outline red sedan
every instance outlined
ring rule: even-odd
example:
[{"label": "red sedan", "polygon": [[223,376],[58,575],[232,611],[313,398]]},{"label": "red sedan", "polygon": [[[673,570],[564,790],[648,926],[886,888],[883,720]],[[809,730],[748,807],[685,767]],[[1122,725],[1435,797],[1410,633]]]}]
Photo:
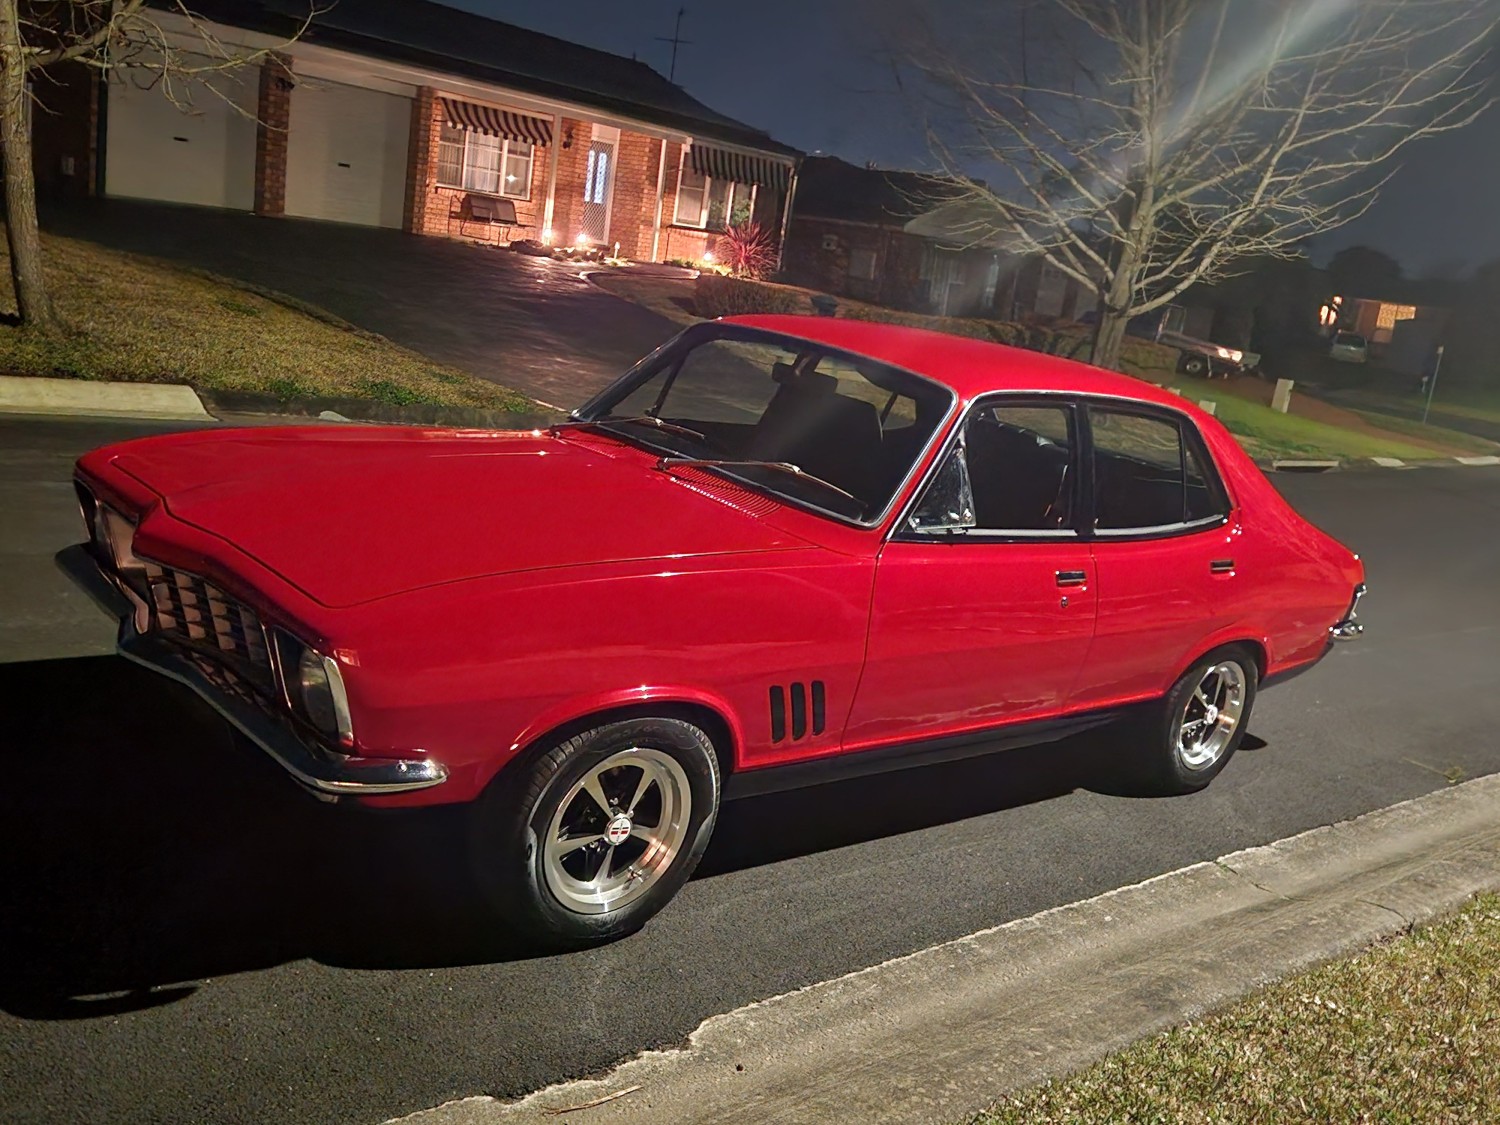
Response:
[{"label": "red sedan", "polygon": [[384,807],[467,803],[477,882],[509,925],[555,945],[581,944],[634,931],[679,890],[705,849],[722,799],[1045,741],[1128,716],[1136,735],[1120,742],[1142,779],[1165,793],[1198,790],[1224,768],[1244,734],[1259,687],[1314,665],[1337,639],[1354,635],[1364,570],[1356,556],[1297,516],[1215,419],[1149,384],[1060,359],[921,331],[830,318],[746,317],[701,324],[681,333],[562,423],[546,431],[501,432],[362,427],[225,430],[177,434],[107,446],[80,459],[76,478],[93,556],[122,619],[120,652],[192,688],[314,795]]}]

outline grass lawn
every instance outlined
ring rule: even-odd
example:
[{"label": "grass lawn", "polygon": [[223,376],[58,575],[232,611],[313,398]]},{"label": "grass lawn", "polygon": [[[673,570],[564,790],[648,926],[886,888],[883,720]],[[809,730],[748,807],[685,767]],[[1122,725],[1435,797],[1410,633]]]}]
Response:
[{"label": "grass lawn", "polygon": [[[0,326],[0,374],[186,384],[200,390],[258,392],[282,398],[349,396],[396,404],[432,404],[537,413],[542,409],[523,395],[428,359],[293,299],[81,241],[43,234],[46,273],[54,301],[68,328],[58,337],[12,326]],[[0,240],[0,312],[15,317],[8,258]]]},{"label": "grass lawn", "polygon": [[[1413,460],[1429,459],[1444,455],[1444,451],[1406,441],[1404,437],[1417,436],[1449,447],[1447,453],[1492,452],[1493,447],[1470,437],[1431,427],[1399,428],[1380,419],[1357,430],[1271,410],[1267,407],[1221,391],[1218,384],[1192,379],[1175,373],[1176,352],[1149,342],[1127,338],[1121,366],[1127,374],[1176,389],[1193,402],[1208,398],[1217,402],[1217,416],[1254,457],[1265,458],[1354,460],[1379,456]],[[685,327],[701,319],[692,310],[692,285],[683,281],[607,273],[594,276],[597,283],[608,291],[636,302]],[[1087,327],[1079,325],[1076,330],[1060,329],[1059,337],[1076,341],[1076,347],[1064,347],[1063,354],[1082,356],[1087,350]],[[840,297],[840,310],[873,308]]]},{"label": "grass lawn", "polygon": [[1432,1122],[1471,1123],[1500,1121],[1500,904],[1500,896],[1484,894],[1457,915],[1343,960],[1270,986],[1218,1014],[1133,1045],[1077,1075],[1013,1096],[974,1120],[974,1125],[1037,1125],[1080,1122]]},{"label": "grass lawn", "polygon": [[[1385,425],[1385,419],[1371,420],[1383,432],[1373,433],[1348,429],[1293,414],[1283,414],[1254,402],[1218,390],[1211,384],[1183,381],[1177,376],[1168,384],[1195,402],[1206,399],[1216,402],[1216,416],[1253,455],[1272,458],[1352,460],[1379,456],[1411,460],[1429,459],[1443,455],[1432,448],[1408,443]],[[1417,425],[1413,428],[1431,439],[1454,437],[1453,450],[1465,452],[1476,439]],[[1493,447],[1480,443],[1487,452]]]}]

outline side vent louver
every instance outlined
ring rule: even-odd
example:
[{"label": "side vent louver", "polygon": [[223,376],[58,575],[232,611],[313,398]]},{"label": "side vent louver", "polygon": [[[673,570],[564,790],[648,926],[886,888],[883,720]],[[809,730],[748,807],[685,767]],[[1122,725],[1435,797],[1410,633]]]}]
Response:
[{"label": "side vent louver", "polygon": [[[811,704],[811,732],[815,735],[823,733],[825,726],[825,684],[821,681],[813,681],[810,686],[798,681],[790,685],[790,738],[795,741],[807,736],[809,724],[809,695]],[[788,690],[779,685],[770,688],[770,715],[772,742],[781,742],[788,737]]]}]

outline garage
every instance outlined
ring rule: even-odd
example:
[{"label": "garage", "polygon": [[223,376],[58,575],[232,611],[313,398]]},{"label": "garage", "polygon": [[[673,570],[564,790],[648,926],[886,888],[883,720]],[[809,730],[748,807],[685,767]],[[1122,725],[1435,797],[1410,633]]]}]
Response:
[{"label": "garage", "polygon": [[105,192],[110,195],[252,211],[254,194],[258,68],[248,67],[215,76],[213,89],[201,82],[181,82],[173,92],[181,107],[155,86],[147,87],[149,71],[132,67],[112,76],[108,86],[105,123],[106,139]]},{"label": "garage", "polygon": [[288,215],[399,229],[403,221],[408,140],[411,126],[411,98],[395,94],[312,79],[301,79],[291,94],[288,136],[285,207]]}]

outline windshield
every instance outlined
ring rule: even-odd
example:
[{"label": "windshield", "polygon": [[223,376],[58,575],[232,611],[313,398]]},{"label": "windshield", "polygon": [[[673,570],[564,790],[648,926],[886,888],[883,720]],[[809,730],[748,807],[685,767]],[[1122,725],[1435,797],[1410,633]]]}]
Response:
[{"label": "windshield", "polygon": [[803,340],[724,324],[707,324],[689,330],[576,413],[575,417],[672,457],[691,460],[798,503],[863,523],[880,518],[950,407],[951,391],[908,372]]}]

